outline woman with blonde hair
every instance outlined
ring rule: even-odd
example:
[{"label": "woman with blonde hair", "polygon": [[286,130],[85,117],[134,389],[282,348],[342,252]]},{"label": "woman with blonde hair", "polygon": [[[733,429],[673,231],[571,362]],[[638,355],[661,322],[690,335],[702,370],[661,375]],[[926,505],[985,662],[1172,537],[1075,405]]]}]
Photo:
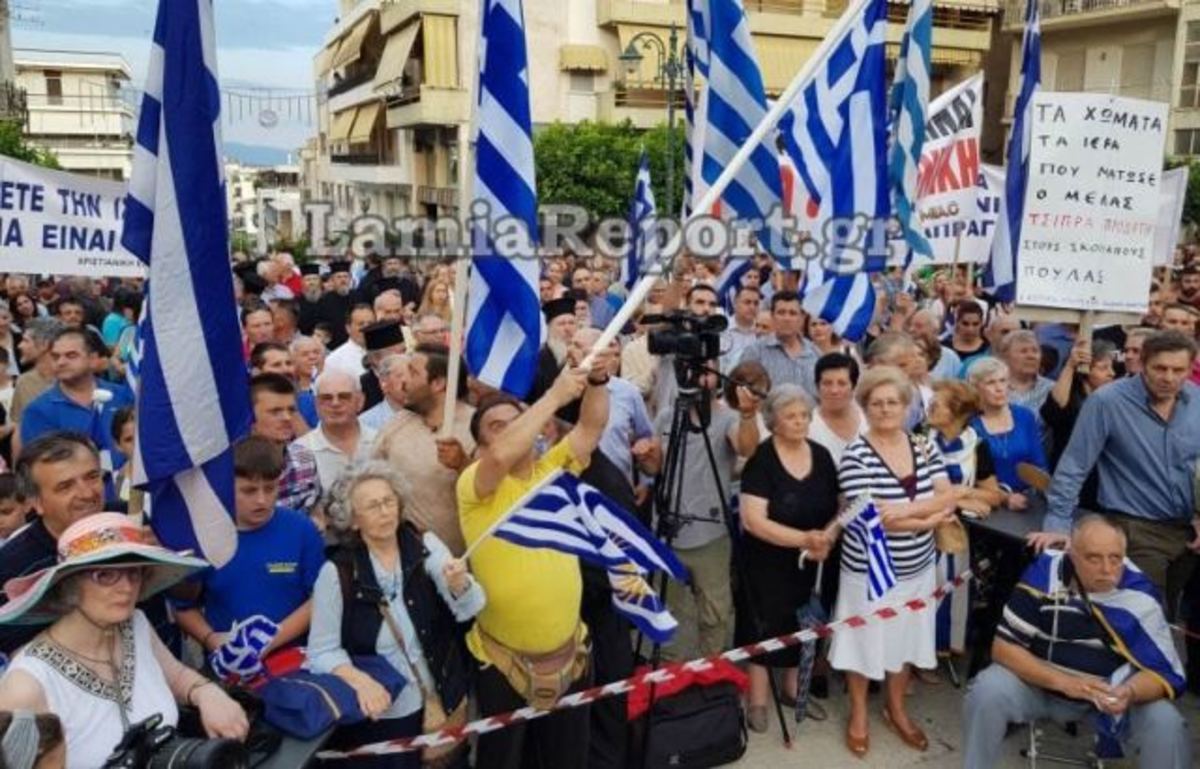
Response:
[{"label": "woman with blonde hair", "polygon": [[434,315],[441,318],[447,323],[451,322],[452,314],[451,287],[448,281],[436,279],[430,279],[426,285],[416,316]]}]

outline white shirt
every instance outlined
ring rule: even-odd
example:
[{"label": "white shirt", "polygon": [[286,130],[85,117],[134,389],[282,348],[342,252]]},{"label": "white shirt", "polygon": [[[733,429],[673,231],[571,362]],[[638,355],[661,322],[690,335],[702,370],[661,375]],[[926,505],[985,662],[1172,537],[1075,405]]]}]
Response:
[{"label": "white shirt", "polygon": [[322,489],[329,490],[351,462],[368,460],[376,438],[376,431],[361,427],[359,439],[354,456],[350,456],[343,452],[328,440],[320,424],[314,429],[294,442],[312,451],[316,461],[319,480]]},{"label": "white shirt", "polygon": [[858,416],[858,428],[853,436],[849,440],[845,440],[832,430],[820,414],[819,408],[813,411],[808,437],[812,440],[825,448],[831,455],[835,466],[839,465],[843,454],[848,446],[867,431],[867,424],[857,405],[850,406]]},{"label": "white shirt", "polygon": [[359,423],[362,428],[376,432],[382,430],[388,423],[401,409],[394,408],[386,397],[382,401],[364,412],[359,417]]},{"label": "white shirt", "polygon": [[348,340],[329,354],[325,362],[325,370],[336,369],[343,371],[357,379],[367,372],[362,362],[366,354],[366,350],[352,339]]},{"label": "white shirt", "polygon": [[[28,647],[13,660],[10,670],[21,670],[35,679],[41,686],[50,711],[59,717],[66,740],[66,768],[71,769],[94,769],[111,754],[125,732],[116,700],[87,692],[83,687],[99,679],[92,673],[81,673],[79,680],[67,677],[61,670],[62,666],[74,661],[51,648],[49,652],[58,664],[28,653]],[[151,626],[140,610],[135,610],[131,621],[134,653],[132,695],[127,720],[131,725],[160,712],[163,716],[163,724],[173,726],[178,722],[178,708],[153,651]]]}]

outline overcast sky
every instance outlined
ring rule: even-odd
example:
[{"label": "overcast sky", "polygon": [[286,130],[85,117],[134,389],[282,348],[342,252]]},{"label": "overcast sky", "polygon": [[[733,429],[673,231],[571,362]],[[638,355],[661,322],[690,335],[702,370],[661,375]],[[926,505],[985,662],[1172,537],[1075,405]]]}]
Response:
[{"label": "overcast sky", "polygon": [[[337,16],[337,0],[214,0],[217,29],[218,58],[222,87],[246,91],[251,88],[287,88],[294,94],[313,91],[312,59]],[[150,41],[158,0],[10,0],[15,17],[12,34],[14,47],[116,52],[123,55],[133,70],[133,85],[140,89],[144,81]],[[289,122],[286,109],[275,107],[280,116],[280,124],[271,130],[261,128],[248,113],[242,121],[224,123],[224,135],[227,140],[295,149],[316,131],[301,118]]]}]

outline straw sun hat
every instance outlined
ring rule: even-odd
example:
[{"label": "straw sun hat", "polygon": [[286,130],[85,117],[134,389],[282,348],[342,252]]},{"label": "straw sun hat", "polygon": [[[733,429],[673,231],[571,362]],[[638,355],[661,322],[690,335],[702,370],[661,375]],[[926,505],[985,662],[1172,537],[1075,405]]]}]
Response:
[{"label": "straw sun hat", "polygon": [[146,544],[139,526],[128,516],[116,513],[98,513],[84,518],[67,528],[59,538],[57,547],[58,563],[35,573],[11,579],[3,585],[8,602],[0,608],[0,624],[37,625],[52,623],[65,613],[65,607],[47,598],[52,595],[53,588],[70,575],[96,568],[146,568],[145,576],[142,582],[139,602],[170,587],[188,576],[209,566],[207,562],[184,553],[176,553],[157,545]]}]

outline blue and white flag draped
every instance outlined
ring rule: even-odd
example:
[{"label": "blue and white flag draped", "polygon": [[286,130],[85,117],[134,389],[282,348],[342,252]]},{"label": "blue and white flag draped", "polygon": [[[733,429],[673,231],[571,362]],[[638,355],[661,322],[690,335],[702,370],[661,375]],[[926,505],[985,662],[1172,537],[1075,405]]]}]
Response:
[{"label": "blue and white flag draped", "polygon": [[[1090,595],[1091,609],[1100,627],[1110,636],[1105,644],[1122,656],[1127,664],[1115,671],[1111,680],[1114,686],[1138,671],[1148,673],[1162,686],[1165,696],[1172,699],[1182,695],[1186,687],[1185,671],[1176,650],[1157,590],[1144,574],[1126,557],[1121,579],[1115,590]],[[1061,552],[1047,550],[1025,570],[1019,585],[1048,597],[1066,593],[1071,587],[1064,578],[1064,567],[1069,557]],[[1128,725],[1128,718],[1115,718],[1097,711],[1095,722],[1097,734],[1097,753],[1100,758],[1121,756],[1119,743]],[[1080,609],[1086,611],[1087,607],[1079,600]]]},{"label": "blue and white flag draped", "polygon": [[886,535],[880,516],[873,503],[867,505],[846,527],[847,533],[860,539],[867,554],[868,573],[867,586],[867,596],[870,601],[877,601],[896,585],[897,578]]},{"label": "blue and white flag draped", "polygon": [[523,399],[533,384],[545,327],[538,294],[539,264],[536,251],[537,227],[537,200],[531,128],[528,61],[521,0],[484,0],[482,12],[479,52],[480,65],[476,133],[474,192],[471,213],[473,259],[469,285],[464,351],[468,369],[480,381]]},{"label": "blue and white flag draped", "polygon": [[621,281],[627,291],[632,289],[642,274],[659,261],[659,245],[657,235],[658,230],[654,225],[656,206],[651,181],[648,153],[643,149],[641,155],[629,219],[630,229],[630,240],[626,255],[621,264]]},{"label": "blue and white flag draped", "polygon": [[925,135],[925,128],[930,96],[930,72],[933,20],[933,0],[912,0],[898,58],[891,105],[892,141],[890,154],[889,175],[894,210],[909,248],[909,261],[914,254],[932,259],[932,247],[923,233],[917,209],[918,188],[918,172]]},{"label": "blue and white flag draped", "polygon": [[495,536],[518,545],[535,548],[547,548],[574,555],[608,571],[615,607],[649,637],[660,644],[670,639],[678,625],[647,581],[646,576],[661,571],[678,580],[687,580],[687,571],[671,550],[655,538],[641,523],[596,489],[563,470],[551,475],[517,503],[494,532]]},{"label": "blue and white flag draped", "polygon": [[220,104],[211,0],[160,0],[145,91],[141,107],[121,245],[149,266],[149,286],[141,326],[135,482],[149,489],[153,503],[152,525],[158,539],[170,549],[195,549],[216,566],[226,563],[236,551],[232,443],[250,429],[251,414],[229,255],[220,127]]},{"label": "blue and white flag draped", "polygon": [[1013,302],[1016,297],[1017,264],[1031,144],[1032,110],[1033,97],[1040,88],[1041,70],[1040,0],[1027,0],[1023,35],[1020,86],[1014,110],[1014,117],[1007,147],[1007,159],[1004,201],[1004,214],[999,223],[987,266],[983,276],[983,285],[1000,302]]},{"label": "blue and white flag draped", "polygon": [[887,112],[885,38],[887,19],[887,0],[861,0],[846,12],[858,17],[815,70],[779,123],[787,153],[818,212],[812,228],[819,253],[807,262],[803,289],[805,309],[831,323],[837,333],[854,342],[863,338],[874,312],[875,296],[869,273],[886,267],[889,246],[886,232],[891,212],[888,184],[887,147]]},{"label": "blue and white flag draped", "polygon": [[[753,46],[749,24],[740,0],[689,0],[689,44],[697,70],[705,79],[704,91],[696,115],[694,161],[699,167],[699,180],[693,179],[692,196],[697,200],[718,178],[767,113],[766,93]],[[783,228],[768,221],[772,212],[781,207],[782,191],[778,156],[773,140],[760,143],[720,196],[721,212],[736,220],[752,222],[759,246],[774,257],[783,269],[791,269],[792,245]]]}]

